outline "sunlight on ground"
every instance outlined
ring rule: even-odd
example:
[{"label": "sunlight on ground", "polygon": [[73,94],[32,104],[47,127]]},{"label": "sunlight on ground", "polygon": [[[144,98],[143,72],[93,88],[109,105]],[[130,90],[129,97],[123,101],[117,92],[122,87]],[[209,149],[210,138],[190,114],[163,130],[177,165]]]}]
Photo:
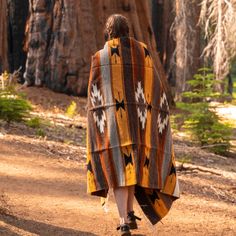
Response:
[{"label": "sunlight on ground", "polygon": [[[213,105],[217,107],[216,110],[217,113],[220,117],[222,121],[223,122],[230,123],[234,130],[236,127],[236,105],[231,104],[214,103]],[[236,140],[235,133],[233,130],[233,136],[231,141],[230,142],[232,146],[231,149],[231,151],[235,152],[236,150]]]},{"label": "sunlight on ground", "polygon": [[222,118],[222,121],[224,121],[228,122],[232,124],[232,126],[236,128],[236,105],[228,104],[217,103],[215,102],[211,104],[216,107],[216,111],[218,115]]}]

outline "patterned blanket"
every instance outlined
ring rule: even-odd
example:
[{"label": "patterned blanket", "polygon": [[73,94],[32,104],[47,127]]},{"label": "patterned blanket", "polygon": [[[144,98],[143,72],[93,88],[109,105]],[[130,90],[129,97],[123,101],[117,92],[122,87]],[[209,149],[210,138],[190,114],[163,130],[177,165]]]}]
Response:
[{"label": "patterned blanket", "polygon": [[94,195],[106,197],[109,188],[120,186],[126,186],[135,185],[135,196],[143,211],[153,225],[156,223],[168,213],[173,201],[179,197],[178,181],[177,181],[174,155],[169,118],[169,108],[166,94],[163,87],[160,76],[154,65],[150,54],[145,44],[139,42],[132,38],[121,38],[108,41],[102,50],[98,51],[92,58],[91,69],[88,90],[88,109],[87,148],[87,176],[88,192]]}]

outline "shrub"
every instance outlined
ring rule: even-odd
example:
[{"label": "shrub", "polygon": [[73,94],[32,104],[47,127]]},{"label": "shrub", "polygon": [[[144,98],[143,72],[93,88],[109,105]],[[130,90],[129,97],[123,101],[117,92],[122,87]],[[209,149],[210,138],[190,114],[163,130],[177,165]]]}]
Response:
[{"label": "shrub", "polygon": [[[6,81],[8,78],[5,72],[4,79],[1,79],[2,85],[0,89],[0,119],[7,121],[8,123],[14,121],[18,122],[23,120],[30,115],[29,114],[29,113],[31,109],[31,105],[30,104],[22,95],[18,93],[13,85],[5,86],[7,85]],[[4,86],[3,82],[4,83],[6,84]],[[4,75],[0,76],[3,77],[3,76]]]},{"label": "shrub", "polygon": [[31,105],[25,100],[17,96],[10,94],[4,94],[0,93],[0,119],[2,119],[8,122],[16,121],[18,122],[24,120],[24,118],[28,117],[29,116],[29,112],[31,109]]},{"label": "shrub", "polygon": [[38,128],[35,133],[37,136],[41,137],[45,137],[46,135],[45,131],[43,129],[39,128]]},{"label": "shrub", "polygon": [[214,80],[214,75],[209,68],[203,68],[198,70],[198,74],[195,75],[193,80],[187,81],[191,86],[192,90],[187,92],[183,93],[183,97],[187,98],[188,102],[182,103],[177,103],[178,107],[186,111],[188,111],[188,115],[184,114],[183,118],[184,120],[184,128],[186,128],[201,145],[207,147],[212,151],[219,154],[225,154],[229,150],[230,146],[230,139],[232,134],[232,130],[231,125],[220,122],[220,119],[216,113],[215,107],[209,103],[213,99],[222,97],[222,95],[218,93],[214,92],[214,88],[215,84],[220,82]]},{"label": "shrub", "polygon": [[42,122],[40,118],[39,117],[35,117],[33,118],[32,118],[26,121],[26,123],[29,127],[34,128],[40,128],[42,124]]}]

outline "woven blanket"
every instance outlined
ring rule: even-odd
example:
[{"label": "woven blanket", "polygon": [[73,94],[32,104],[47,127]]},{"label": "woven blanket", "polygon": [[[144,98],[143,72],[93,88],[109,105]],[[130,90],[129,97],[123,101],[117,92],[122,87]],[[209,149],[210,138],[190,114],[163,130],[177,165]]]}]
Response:
[{"label": "woven blanket", "polygon": [[87,182],[88,192],[94,195],[106,197],[109,188],[114,188],[120,186],[126,186],[135,185],[135,196],[143,211],[153,225],[156,223],[168,213],[173,201],[179,197],[179,192],[176,174],[175,162],[169,118],[169,108],[166,94],[162,84],[160,76],[153,62],[150,54],[145,44],[139,42],[132,38],[125,37],[111,40],[106,43],[103,49],[97,52],[92,58],[90,76],[88,90],[88,104],[87,151]]}]

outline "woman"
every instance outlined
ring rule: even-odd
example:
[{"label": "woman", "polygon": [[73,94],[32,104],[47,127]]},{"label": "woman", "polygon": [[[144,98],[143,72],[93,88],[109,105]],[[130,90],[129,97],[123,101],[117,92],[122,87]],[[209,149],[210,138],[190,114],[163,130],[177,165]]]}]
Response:
[{"label": "woman", "polygon": [[143,211],[153,225],[167,214],[173,201],[179,196],[174,157],[169,120],[169,108],[166,95],[161,80],[152,60],[146,45],[129,36],[129,28],[127,19],[123,16],[115,14],[109,17],[106,23],[105,34],[106,43],[103,49],[97,52],[92,58],[91,69],[88,90],[88,118],[87,141],[87,174],[88,192],[93,195],[106,197],[109,188],[113,188],[120,217],[120,224],[118,228],[122,235],[131,235],[130,229],[137,229],[136,217],[133,210],[133,201],[135,196]]}]

